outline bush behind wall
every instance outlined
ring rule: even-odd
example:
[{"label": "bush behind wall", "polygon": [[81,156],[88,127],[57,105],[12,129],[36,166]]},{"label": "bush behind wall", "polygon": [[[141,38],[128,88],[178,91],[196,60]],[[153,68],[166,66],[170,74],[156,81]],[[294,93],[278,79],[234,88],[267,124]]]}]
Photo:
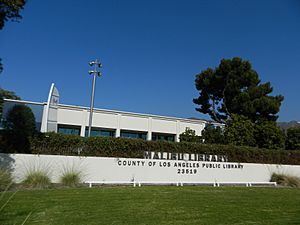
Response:
[{"label": "bush behind wall", "polygon": [[44,134],[41,134],[30,140],[32,153],[37,154],[71,155],[75,156],[79,155],[84,156],[113,157],[136,158],[144,158],[144,151],[164,152],[185,153],[224,155],[228,156],[229,162],[259,163],[274,164],[283,164],[300,165],[300,151],[275,150],[261,149],[250,147],[226,145],[206,144],[179,142],[181,143],[158,141],[148,141],[132,139],[101,137],[94,137],[86,138],[78,136],[67,135],[52,133],[48,133]]}]

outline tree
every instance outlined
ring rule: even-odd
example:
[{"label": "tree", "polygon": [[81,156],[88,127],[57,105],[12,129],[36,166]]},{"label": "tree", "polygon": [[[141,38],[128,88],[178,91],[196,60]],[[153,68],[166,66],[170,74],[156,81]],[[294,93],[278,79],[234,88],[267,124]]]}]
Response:
[{"label": "tree", "polygon": [[254,123],[246,117],[233,114],[231,120],[227,124],[225,130],[225,139],[227,143],[235,145],[245,146],[249,146],[270,149],[284,149],[285,143],[285,135],[283,131],[277,126],[276,122],[272,121],[259,121],[258,123]]},{"label": "tree", "polygon": [[257,123],[255,127],[255,138],[257,147],[261,148],[274,149],[284,149],[285,145],[285,135],[283,131],[277,126],[276,122],[272,121],[264,121]]},{"label": "tree", "polygon": [[33,113],[31,109],[27,106],[23,105],[15,105],[8,113],[5,123],[5,130],[6,132],[4,136],[6,140],[8,150],[21,153],[30,153],[30,145],[29,138],[33,137],[36,132],[35,122],[35,118]]},{"label": "tree", "polygon": [[0,57],[0,74],[3,70],[2,59]]},{"label": "tree", "polygon": [[3,105],[4,101],[5,98],[10,99],[20,100],[21,98],[14,93],[15,92],[10,91],[0,88],[0,117],[1,117],[3,109]]},{"label": "tree", "polygon": [[202,132],[202,138],[204,139],[204,143],[211,144],[224,144],[225,142],[224,137],[224,133],[222,128],[218,126],[216,127],[210,124],[211,125],[207,125]]},{"label": "tree", "polygon": [[[22,17],[21,18],[20,12],[23,8],[26,2],[26,0],[1,0],[0,3],[0,30],[2,30],[6,22],[10,20],[13,21],[19,21]],[[2,64],[2,60],[0,58],[0,73],[2,72],[3,68]]]},{"label": "tree", "polygon": [[291,128],[287,129],[287,134],[286,145],[286,149],[291,150],[300,150],[300,128],[292,127],[294,128]]},{"label": "tree", "polygon": [[27,136],[33,136],[36,130],[35,123],[35,119],[34,115],[32,111],[28,106],[24,105],[16,105],[8,112],[8,116],[7,116],[5,125],[6,129],[21,133]]},{"label": "tree", "polygon": [[10,20],[14,21],[18,21],[22,18],[20,14],[20,12],[23,8],[26,2],[25,0],[1,0],[0,3],[0,30],[4,28],[5,22],[6,22]]},{"label": "tree", "polygon": [[216,69],[209,68],[196,76],[195,84],[196,88],[199,92],[199,97],[192,100],[195,103],[201,107],[195,109],[202,113],[210,115],[212,119],[218,122],[223,123],[232,117],[233,114],[243,115],[252,121],[255,122],[259,120],[267,120],[276,121],[278,116],[276,115],[279,111],[281,103],[284,99],[282,95],[272,96],[268,95],[273,91],[273,89],[270,83],[261,83],[258,75],[256,71],[252,69],[251,63],[236,57],[231,59],[223,59]]},{"label": "tree", "polygon": [[180,142],[199,142],[201,141],[201,137],[196,135],[195,130],[189,129],[191,128],[186,128],[185,132],[181,133],[179,136]]},{"label": "tree", "polygon": [[256,142],[254,136],[255,128],[255,124],[250,120],[247,117],[234,114],[233,113],[231,119],[226,125],[224,135],[227,143],[239,146],[255,146]]}]

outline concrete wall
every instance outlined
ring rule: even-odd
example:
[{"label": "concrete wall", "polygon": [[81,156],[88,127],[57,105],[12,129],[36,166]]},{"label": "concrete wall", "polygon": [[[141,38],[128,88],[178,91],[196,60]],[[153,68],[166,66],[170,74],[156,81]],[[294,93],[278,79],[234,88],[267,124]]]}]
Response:
[{"label": "concrete wall", "polygon": [[[264,182],[269,181],[270,177],[273,172],[297,176],[300,176],[300,166],[290,165],[280,165],[262,164],[242,163],[242,164],[226,162],[220,163],[185,161],[136,159],[122,158],[86,157],[68,156],[46,155],[14,154],[0,154],[0,165],[12,169],[16,182],[20,182],[29,170],[36,168],[48,171],[53,182],[58,182],[60,174],[66,169],[74,168],[80,170],[84,175],[84,181],[129,181],[168,182],[252,182]],[[181,166],[177,165],[181,162]]]}]

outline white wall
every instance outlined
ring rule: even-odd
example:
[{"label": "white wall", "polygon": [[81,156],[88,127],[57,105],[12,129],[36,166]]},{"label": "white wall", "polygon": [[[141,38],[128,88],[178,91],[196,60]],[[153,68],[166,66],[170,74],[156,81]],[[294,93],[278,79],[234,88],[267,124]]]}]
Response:
[{"label": "white wall", "polygon": [[120,125],[120,129],[125,130],[146,131],[145,132],[149,131],[148,130],[148,117],[133,116],[127,115],[121,115]]},{"label": "white wall", "polygon": [[[121,130],[128,130],[144,132],[148,133],[147,139],[150,140],[152,136],[151,133],[157,133],[174,134],[176,137],[176,141],[179,141],[179,135],[184,132],[187,127],[196,131],[196,135],[200,135],[205,126],[206,122],[201,120],[194,120],[160,116],[151,115],[134,113],[122,112],[115,111],[111,110],[107,110],[95,109],[93,113],[93,118],[92,125],[93,127],[113,129],[116,130],[116,135],[118,138]],[[85,132],[85,127],[88,126],[89,120],[89,110],[85,108],[75,106],[59,105],[58,110],[58,117],[57,124],[72,125],[81,126],[81,136],[84,136]]]},{"label": "white wall", "polygon": [[172,120],[160,118],[152,118],[152,132],[163,133],[177,134],[176,133],[176,120]]},{"label": "white wall", "polygon": [[57,119],[57,123],[59,124],[63,124],[81,126],[83,122],[84,120],[85,122],[85,115],[83,110],[82,109],[66,108],[60,108],[59,106],[58,110]]},{"label": "white wall", "polygon": [[[117,119],[118,115],[117,114],[109,113],[99,113],[95,112],[97,113],[93,113],[93,121],[92,126],[95,127],[108,128],[113,129],[117,129],[118,125]],[[87,111],[85,111],[86,115],[86,121],[85,125],[88,126],[89,120],[89,112]]]},{"label": "white wall", "polygon": [[[7,165],[10,161],[12,167],[16,182],[20,182],[28,170],[35,168],[44,169],[50,173],[53,182],[59,182],[59,177],[63,170],[73,168],[78,169],[84,173],[84,181],[92,180],[95,181],[131,181],[134,179],[135,181],[162,182],[185,182],[187,181],[196,182],[264,182],[269,181],[270,177],[273,172],[297,176],[300,176],[300,166],[290,165],[280,165],[262,164],[244,163],[240,164],[234,163],[211,163],[199,162],[199,168],[187,168],[192,170],[193,174],[185,174],[177,173],[183,169],[186,170],[186,167],[174,167],[174,164],[179,162],[192,163],[197,163],[192,161],[155,160],[120,158],[88,157],[67,156],[47,155],[13,154],[0,154],[0,158],[1,166]],[[227,169],[223,167],[227,165],[238,165],[243,168],[239,168]],[[140,164],[133,166],[124,166],[123,163],[132,163],[133,161]],[[214,166],[220,166],[220,168],[209,168],[209,165]]]}]

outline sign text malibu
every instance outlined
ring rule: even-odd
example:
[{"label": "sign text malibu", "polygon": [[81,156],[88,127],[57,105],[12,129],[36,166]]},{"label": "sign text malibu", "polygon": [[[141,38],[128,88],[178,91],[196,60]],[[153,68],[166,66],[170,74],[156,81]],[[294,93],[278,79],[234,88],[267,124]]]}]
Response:
[{"label": "sign text malibu", "polygon": [[175,153],[161,152],[157,152],[145,151],[144,154],[144,158],[147,159],[151,159],[170,160],[176,160],[193,161],[212,162],[228,162],[228,157],[224,155],[209,155],[205,154],[185,153]]}]

